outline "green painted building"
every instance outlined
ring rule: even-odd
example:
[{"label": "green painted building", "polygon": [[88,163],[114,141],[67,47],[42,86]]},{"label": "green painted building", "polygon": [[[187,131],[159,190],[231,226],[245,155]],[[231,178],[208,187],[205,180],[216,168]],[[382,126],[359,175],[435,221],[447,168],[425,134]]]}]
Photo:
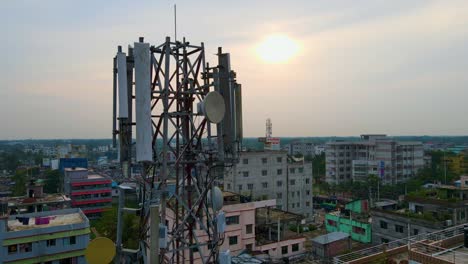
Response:
[{"label": "green painted building", "polygon": [[349,210],[350,213],[346,215],[339,212],[341,211],[336,211],[325,215],[325,226],[327,232],[343,232],[348,233],[353,240],[358,241],[364,243],[371,243],[372,237],[372,233],[371,224],[368,220],[368,204],[367,200],[357,200],[349,203],[345,205],[345,209]]}]

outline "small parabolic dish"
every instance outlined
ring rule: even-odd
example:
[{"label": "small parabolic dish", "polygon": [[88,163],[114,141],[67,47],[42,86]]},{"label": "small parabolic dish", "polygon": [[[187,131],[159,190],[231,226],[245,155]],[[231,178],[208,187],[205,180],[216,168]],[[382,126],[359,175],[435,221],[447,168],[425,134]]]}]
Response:
[{"label": "small parabolic dish", "polygon": [[224,117],[225,113],[225,104],[223,96],[219,93],[215,91],[212,91],[207,94],[201,104],[202,111],[206,118],[212,123],[218,123],[222,121]]},{"label": "small parabolic dish", "polygon": [[207,195],[208,199],[208,203],[211,205],[213,210],[216,211],[220,211],[223,206],[223,196],[222,191],[217,187],[215,187],[208,191]]},{"label": "small parabolic dish", "polygon": [[116,251],[116,247],[112,240],[105,237],[98,237],[91,241],[85,251],[85,256],[87,263],[92,264],[106,264],[111,263],[115,255]]}]

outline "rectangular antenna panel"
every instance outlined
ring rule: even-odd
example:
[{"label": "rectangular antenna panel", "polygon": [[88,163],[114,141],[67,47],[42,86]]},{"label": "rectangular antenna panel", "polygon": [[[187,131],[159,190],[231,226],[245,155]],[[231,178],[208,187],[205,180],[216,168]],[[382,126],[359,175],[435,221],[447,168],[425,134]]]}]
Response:
[{"label": "rectangular antenna panel", "polygon": [[235,102],[233,85],[231,76],[230,55],[229,53],[218,53],[219,81],[219,85],[218,90],[223,97],[225,102],[226,109],[224,118],[221,124],[222,130],[222,136],[224,140],[224,151],[233,155],[235,151],[236,133]]},{"label": "rectangular antenna panel", "polygon": [[236,84],[235,89],[235,97],[236,123],[236,136],[239,143],[242,143],[243,137],[243,127],[242,122],[243,124],[242,115],[242,89],[241,84]]},{"label": "rectangular antenna panel", "polygon": [[121,118],[128,118],[128,98],[127,75],[126,54],[122,52],[118,52],[117,55],[117,64],[118,86],[118,96],[119,102],[118,100],[119,110],[118,117]]},{"label": "rectangular antenna panel", "polygon": [[136,158],[137,162],[148,161],[152,161],[152,132],[151,109],[151,88],[150,72],[151,68],[150,61],[150,51],[148,43],[135,43],[134,46],[135,80],[135,90],[136,102],[135,106],[136,116]]}]

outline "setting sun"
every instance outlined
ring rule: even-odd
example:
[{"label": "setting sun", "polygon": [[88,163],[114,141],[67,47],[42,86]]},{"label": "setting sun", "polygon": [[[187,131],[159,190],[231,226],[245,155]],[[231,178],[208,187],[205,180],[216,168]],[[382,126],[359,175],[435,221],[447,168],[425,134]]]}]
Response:
[{"label": "setting sun", "polygon": [[256,47],[256,52],[260,58],[264,61],[268,63],[283,63],[289,61],[292,57],[296,55],[299,50],[299,46],[297,42],[291,38],[286,35],[270,35],[263,39],[261,43]]}]

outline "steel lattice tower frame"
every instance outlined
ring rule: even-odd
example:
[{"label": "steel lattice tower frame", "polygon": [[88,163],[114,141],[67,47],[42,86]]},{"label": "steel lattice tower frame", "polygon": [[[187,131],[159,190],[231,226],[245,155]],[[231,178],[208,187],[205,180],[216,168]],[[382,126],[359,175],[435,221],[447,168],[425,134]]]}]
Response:
[{"label": "steel lattice tower frame", "polygon": [[[205,61],[204,43],[196,47],[185,40],[173,42],[166,36],[166,41],[159,45],[150,47],[151,102],[152,142],[153,161],[149,162],[142,162],[142,175],[137,179],[140,187],[141,212],[140,219],[140,250],[144,263],[150,253],[150,226],[150,207],[154,204],[160,204],[160,221],[166,221],[168,210],[172,211],[175,218],[172,226],[168,226],[168,248],[162,249],[159,254],[160,262],[178,263],[193,262],[196,254],[200,254],[202,263],[217,263],[220,243],[224,240],[223,234],[218,234],[216,216],[208,202],[208,193],[214,186],[216,180],[223,175],[225,165],[238,161],[236,153],[240,148],[240,139],[235,136],[242,137],[242,115],[235,116],[235,97],[240,108],[240,87],[235,80],[235,73],[230,70],[229,54],[223,54],[219,48],[219,66],[211,68]],[[130,171],[132,153],[131,149],[132,127],[132,105],[136,105],[132,79],[133,67],[133,52],[130,47],[127,59],[127,69],[129,100],[129,118],[119,119],[119,131],[113,123],[113,135],[119,134],[120,150],[122,164],[126,163]],[[217,91],[230,101],[226,107],[230,118],[213,127],[204,115],[194,108],[210,91]],[[167,182],[170,177],[175,180],[175,191],[168,202]],[[194,232],[195,226],[208,238],[208,242],[201,243]],[[116,70],[114,61],[114,121],[116,113]],[[207,254],[203,253],[202,246],[210,248]],[[175,160],[169,161],[168,156],[174,156]],[[239,129],[233,122],[239,122]],[[218,145],[213,147],[214,139]],[[236,88],[238,93],[231,92]]]}]

